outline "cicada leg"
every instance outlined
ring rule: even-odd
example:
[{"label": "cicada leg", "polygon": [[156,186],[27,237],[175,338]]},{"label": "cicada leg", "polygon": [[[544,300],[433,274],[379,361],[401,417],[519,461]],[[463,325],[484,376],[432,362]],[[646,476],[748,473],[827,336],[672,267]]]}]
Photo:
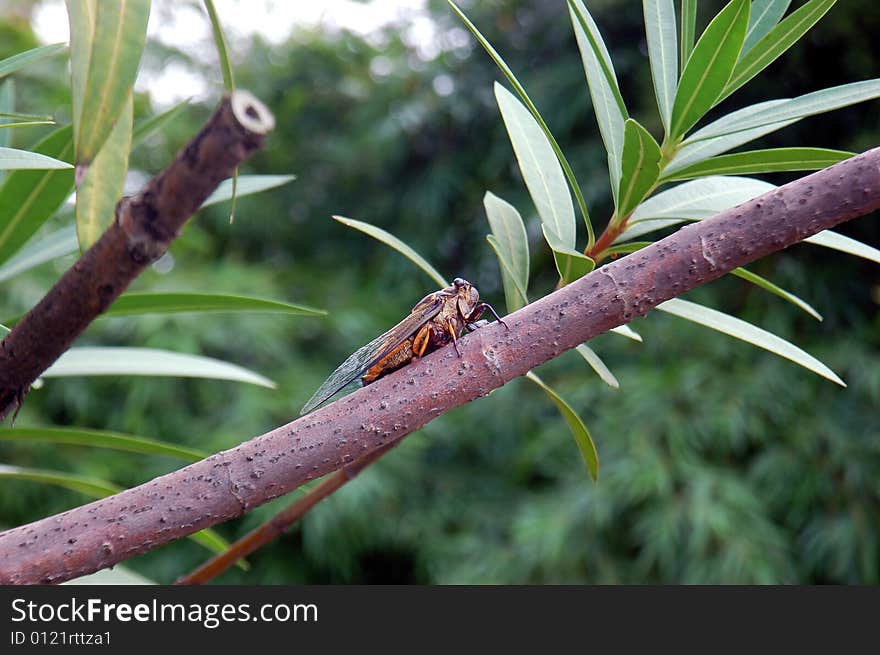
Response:
[{"label": "cicada leg", "polygon": [[412,352],[415,357],[420,357],[424,355],[430,343],[432,331],[432,327],[430,323],[427,323],[420,328],[413,339]]},{"label": "cicada leg", "polygon": [[488,310],[498,322],[502,324],[509,332],[509,327],[497,313],[491,305],[482,301],[476,306],[468,319],[468,324],[470,324],[484,312]]},{"label": "cicada leg", "polygon": [[457,344],[458,335],[457,334],[455,328],[451,319],[446,319],[446,329],[452,340],[453,345],[455,350],[460,358],[461,354]]}]

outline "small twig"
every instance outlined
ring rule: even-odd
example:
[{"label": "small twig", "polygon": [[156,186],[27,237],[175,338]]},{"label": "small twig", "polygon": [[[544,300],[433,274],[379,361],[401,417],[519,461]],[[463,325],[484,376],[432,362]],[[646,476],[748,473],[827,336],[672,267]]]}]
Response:
[{"label": "small twig", "polygon": [[98,241],[65,273],[41,301],[22,318],[0,344],[0,421],[14,407],[18,406],[30,386],[129,285],[146,267],[164,253],[185,224],[222,180],[228,178],[236,167],[260,147],[264,137],[274,126],[274,119],[266,107],[247,91],[236,91],[225,99],[197,136],[182,150],[165,170],[150,181],[138,195],[120,200],[116,207],[115,219]]},{"label": "small twig", "polygon": [[221,574],[234,565],[238,560],[247,556],[279,536],[289,528],[319,502],[336,491],[354,478],[367,467],[393,448],[399,442],[394,442],[376,450],[359,460],[332,473],[316,487],[261,525],[231,545],[227,550],[211,559],[189,574],[178,579],[175,585],[191,585],[204,584]]}]

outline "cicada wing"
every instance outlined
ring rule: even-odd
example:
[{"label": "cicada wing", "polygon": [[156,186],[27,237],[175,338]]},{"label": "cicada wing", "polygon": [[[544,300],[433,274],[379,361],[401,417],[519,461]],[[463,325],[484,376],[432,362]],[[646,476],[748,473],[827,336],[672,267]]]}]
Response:
[{"label": "cicada wing", "polygon": [[413,312],[399,323],[349,356],[325,381],[300,411],[301,415],[308,413],[322,404],[360,376],[397,346],[412,335],[426,322],[439,312],[442,305],[440,298],[431,301],[427,298],[414,308]]}]

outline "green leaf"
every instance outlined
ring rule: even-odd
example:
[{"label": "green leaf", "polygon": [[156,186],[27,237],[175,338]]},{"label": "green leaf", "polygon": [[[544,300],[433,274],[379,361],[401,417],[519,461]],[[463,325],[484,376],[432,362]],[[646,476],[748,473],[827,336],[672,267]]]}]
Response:
[{"label": "green leaf", "polygon": [[333,219],[347,226],[358,230],[389,246],[405,256],[430,277],[441,287],[450,286],[444,277],[419,254],[399,239],[382,229],[367,223],[339,216],[333,216]]},{"label": "green leaf", "polygon": [[624,122],[629,116],[619,88],[611,59],[597,26],[581,0],[568,0],[570,15],[578,44],[600,132],[607,153],[612,194],[616,194],[619,188],[624,130]]},{"label": "green leaf", "polygon": [[148,455],[166,456],[193,462],[206,458],[208,453],[170,443],[138,436],[106,431],[64,428],[41,427],[37,428],[0,428],[0,441],[44,442],[114,449]]},{"label": "green leaf", "polygon": [[0,63],[0,78],[4,77],[15,71],[20,69],[25,66],[62,53],[67,50],[67,43],[57,43],[31,49],[4,59]]},{"label": "green leaf", "polygon": [[609,331],[618,335],[640,343],[644,341],[641,336],[630,328],[628,325],[622,325],[610,329]]},{"label": "green leaf", "polygon": [[[24,480],[63,487],[83,494],[91,498],[102,498],[116,494],[124,490],[124,488],[107,481],[97,478],[58,471],[5,465],[0,464],[0,478]],[[213,530],[206,529],[187,536],[213,553],[220,553],[228,549],[229,544]]]},{"label": "green leaf", "polygon": [[552,149],[544,134],[527,109],[505,88],[496,82],[494,87],[496,99],[525,182],[545,229],[545,235],[551,248],[574,250],[576,237],[576,226],[573,206],[564,175]]},{"label": "green leaf", "polygon": [[[73,189],[74,174],[72,169],[41,171],[15,171],[7,176],[0,187],[0,263],[4,262],[26,243],[55,211],[62,205]],[[73,156],[72,128],[68,126],[51,133],[34,147],[35,151],[60,160],[68,160]]]},{"label": "green leaf", "polygon": [[11,148],[0,148],[0,169],[7,170],[44,170],[67,169],[73,168],[71,164],[39,153]]},{"label": "green leaf", "polygon": [[[758,127],[709,138],[691,141],[694,137],[685,140],[684,144],[669,163],[664,167],[664,176],[668,174],[718,154],[723,153],[772,132],[792,124],[796,121],[790,120],[766,124]],[[748,107],[728,115],[732,119],[740,115],[745,116],[757,113],[768,107],[787,102],[783,100],[774,100]],[[716,124],[712,124],[696,132],[695,136],[712,127]]]},{"label": "green leaf", "polygon": [[24,272],[42,264],[77,251],[78,243],[74,226],[68,226],[52,233],[33,243],[29,243],[0,267],[0,282],[10,279]]},{"label": "green leaf", "polygon": [[664,130],[669,131],[672,111],[678,80],[678,61],[676,19],[673,0],[643,0],[643,8],[650,65],[657,104]]},{"label": "green leaf", "polygon": [[553,253],[555,262],[563,284],[568,284],[575,281],[590,272],[595,268],[595,261],[591,258],[575,250],[554,250]]},{"label": "green leaf", "polygon": [[91,574],[72,579],[61,584],[65,585],[79,586],[92,585],[154,585],[158,583],[122,566],[116,565],[111,569],[104,569]]},{"label": "green leaf", "polygon": [[101,498],[118,493],[124,488],[101,479],[57,471],[6,465],[0,463],[0,478],[5,478],[31,481],[58,486],[81,493],[93,498]]},{"label": "green leaf", "polygon": [[604,382],[615,389],[619,389],[619,382],[598,355],[590,348],[584,344],[582,344],[576,347],[576,350],[593,369]]},{"label": "green leaf", "polygon": [[224,83],[225,90],[229,93],[235,90],[233,71],[230,59],[226,39],[218,15],[214,6],[213,0],[204,0],[204,4],[210,19],[215,44],[220,62]]},{"label": "green leaf", "polygon": [[185,100],[161,113],[139,121],[134,126],[132,134],[132,149],[154,134],[160,131],[183,113],[189,106],[189,100]]},{"label": "green leaf", "polygon": [[81,250],[84,251],[94,244],[115,219],[115,207],[123,193],[132,138],[132,115],[133,111],[132,96],[129,91],[127,102],[119,115],[114,127],[87,169],[85,174],[78,186],[76,197],[76,219],[77,233]]},{"label": "green leaf", "polygon": [[527,235],[523,221],[518,211],[511,205],[489,191],[484,196],[484,206],[492,234],[489,242],[495,252],[500,264],[508,314],[528,304],[527,293],[529,274],[529,256]]},{"label": "green leaf", "polygon": [[69,349],[48,369],[43,373],[43,377],[57,377],[119,375],[189,377],[237,381],[272,388],[276,386],[271,380],[242,367],[211,358],[156,349],[116,347],[80,347]]},{"label": "green leaf", "polygon": [[776,188],[774,185],[756,179],[744,177],[713,176],[682,183],[670,189],[656,194],[639,205],[630,217],[627,230],[616,240],[622,242],[661,228],[677,224],[689,220],[700,220],[711,217],[718,213]]},{"label": "green leaf", "polygon": [[680,49],[680,66],[683,71],[693,50],[696,31],[697,0],[681,0],[681,26]]},{"label": "green leaf", "polygon": [[719,100],[728,96],[746,83],[775,60],[804,35],[835,4],[836,0],[811,0],[794,12],[773,28],[738,61]]},{"label": "green leaf", "polygon": [[526,105],[535,120],[539,124],[552,148],[563,170],[576,199],[584,219],[588,235],[588,247],[592,247],[595,237],[588,210],[580,187],[568,162],[556,140],[540,113],[523,86],[500,55],[476,27],[452,0],[447,0],[450,6],[487,52],[511,84],[522,102]]},{"label": "green leaf", "polygon": [[876,263],[880,263],[880,250],[867,245],[859,241],[830,230],[825,230],[803,240],[804,242],[836,250],[872,261]]},{"label": "green leaf", "polygon": [[749,24],[743,46],[742,54],[743,56],[774,27],[779,22],[791,3],[791,0],[753,0],[750,15]]},{"label": "green leaf", "polygon": [[880,79],[875,79],[846,84],[828,88],[793,98],[768,101],[733,112],[702,128],[685,140],[686,144],[788,121],[790,123],[807,117],[880,97]]},{"label": "green leaf", "polygon": [[813,357],[789,342],[769,332],[740,319],[710,308],[678,298],[674,298],[659,305],[655,308],[723,333],[761,348],[794,362],[807,369],[835,383],[845,387],[845,383],[829,368]]},{"label": "green leaf", "polygon": [[305,306],[254,297],[230,294],[212,293],[139,292],[129,292],[120,296],[101,316],[127,316],[154,313],[203,312],[267,312],[317,316],[326,315],[325,311]]},{"label": "green leaf", "polygon": [[618,220],[624,220],[635,208],[655,187],[660,173],[661,150],[657,143],[646,129],[633,119],[627,119],[625,126],[625,136],[622,157],[622,170],[616,215]]},{"label": "green leaf", "polygon": [[730,272],[736,276],[748,281],[780,297],[793,304],[812,316],[817,320],[821,321],[822,317],[813,307],[795,295],[781,288],[764,278],[743,268],[737,268]]},{"label": "green leaf", "polygon": [[235,197],[240,197],[258,193],[270,189],[286,184],[296,179],[295,175],[238,175],[237,185],[230,179],[222,181],[211,195],[202,203],[201,208],[231,200]]},{"label": "green leaf", "polygon": [[[73,16],[71,16],[71,50],[80,52],[79,57],[87,60],[87,71],[81,97],[81,110],[75,112],[75,123],[74,127],[77,165],[89,165],[97,155],[126,108],[135,79],[144,45],[150,9],[150,0],[117,0],[113,2],[96,2],[93,19],[93,33],[83,35],[87,43],[81,43],[79,36],[73,29]],[[70,13],[77,2],[68,2]],[[79,51],[90,47],[88,55]],[[78,82],[75,74],[74,89]]]},{"label": "green leaf", "polygon": [[682,180],[713,175],[746,175],[775,172],[820,170],[854,156],[852,152],[819,148],[804,148],[781,148],[757,150],[714,157],[676,170],[670,174],[662,177],[661,182]]},{"label": "green leaf", "polygon": [[697,43],[683,71],[675,98],[669,135],[673,140],[684,134],[706,114],[715,104],[728,81],[741,51],[749,16],[749,0],[732,0],[712,21]]},{"label": "green leaf", "polygon": [[97,10],[97,0],[66,0],[69,23],[70,43],[71,78],[71,94],[74,125],[80,125],[83,104],[89,70],[89,63],[94,39],[95,17]]},{"label": "green leaf", "polygon": [[[10,79],[0,84],[0,116],[4,116],[13,112],[15,105],[15,87],[14,80]],[[10,144],[10,132],[0,130],[0,148],[7,148]]]},{"label": "green leaf", "polygon": [[598,481],[599,469],[598,454],[594,443],[584,423],[570,405],[548,386],[536,375],[531,371],[526,373],[525,377],[541,388],[552,400],[565,420],[574,437],[585,463],[587,470],[594,481]]},{"label": "green leaf", "polygon": [[494,252],[498,261],[502,276],[502,283],[505,294],[505,302],[508,314],[528,304],[527,294],[519,286],[515,281],[515,276],[512,271],[510,263],[504,257],[500,245],[494,235],[490,234],[486,236],[487,241]]}]

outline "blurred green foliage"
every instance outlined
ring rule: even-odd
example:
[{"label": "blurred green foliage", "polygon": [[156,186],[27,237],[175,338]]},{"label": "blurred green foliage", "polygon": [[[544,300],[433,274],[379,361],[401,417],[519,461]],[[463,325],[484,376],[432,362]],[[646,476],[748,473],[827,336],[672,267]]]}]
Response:
[{"label": "blurred green foliage", "polygon": [[[644,345],[605,335],[591,342],[622,383],[619,392],[604,386],[572,352],[540,368],[540,373],[586,418],[603,460],[599,484],[590,483],[564,422],[539,390],[519,380],[430,424],[313,511],[287,535],[251,557],[251,572],[231,571],[219,580],[228,583],[402,582],[439,583],[788,583],[880,583],[880,268],[867,262],[811,246],[797,246],[751,267],[812,303],[826,318],[821,324],[740,280],[724,279],[687,296],[749,320],[800,345],[838,371],[850,386],[843,390],[772,355],[674,318],[653,314],[635,323]],[[499,271],[484,237],[488,230],[480,201],[487,188],[513,203],[527,220],[532,255],[533,293],[552,290],[554,265],[523,187],[491,91],[499,72],[446,8],[445,1],[431,4],[440,29],[436,56],[421,57],[398,25],[366,38],[345,32],[296,29],[287,43],[230,42],[238,86],[254,91],[276,114],[278,128],[244,172],[297,174],[297,182],[239,202],[232,226],[224,205],[205,210],[173,246],[171,272],[148,271],[136,288],[244,292],[329,309],[325,319],[276,315],[151,316],[100,320],[80,342],[165,348],[224,358],[260,371],[280,383],[278,391],[205,380],[100,379],[52,381],[30,393],[18,421],[23,425],[72,425],[137,433],[211,451],[226,448],[289,420],[340,359],[399,319],[434,283],[378,243],[329,219],[339,213],[386,228],[426,255],[446,275],[471,279],[490,302],[503,307]],[[520,77],[570,159],[600,228],[612,211],[606,167],[564,1],[492,1],[461,4]],[[880,16],[871,0],[846,0],[835,7],[804,41],[714,112],[878,75]],[[655,134],[659,133],[641,16],[626,0],[595,0],[588,4],[604,33],[630,110]],[[132,486],[180,465],[172,460],[70,446],[3,443],[0,458],[16,465],[64,469]],[[800,122],[761,141],[755,147],[801,145],[863,150],[880,143],[875,102]],[[24,482],[8,482],[0,495],[1,527],[17,525],[84,502],[77,494]],[[66,70],[59,59],[18,78],[20,111],[64,113]],[[211,107],[196,106],[132,154],[132,168],[155,173],[199,126]],[[167,583],[201,562],[204,552],[183,540],[134,559],[126,566]],[[4,285],[3,315],[24,311],[44,293],[61,268],[51,264]],[[148,45],[146,65],[156,70],[172,59],[205,74],[220,93],[220,73],[167,46]],[[1,23],[0,57],[35,45],[26,22]],[[239,536],[291,501],[288,496],[217,529],[228,538]],[[844,224],[841,231],[876,246],[880,241],[876,216]],[[34,128],[14,137],[19,147],[38,135]],[[148,115],[146,96],[136,101],[136,118]],[[706,17],[722,4],[706,2]],[[794,176],[767,177],[779,184]]]}]

